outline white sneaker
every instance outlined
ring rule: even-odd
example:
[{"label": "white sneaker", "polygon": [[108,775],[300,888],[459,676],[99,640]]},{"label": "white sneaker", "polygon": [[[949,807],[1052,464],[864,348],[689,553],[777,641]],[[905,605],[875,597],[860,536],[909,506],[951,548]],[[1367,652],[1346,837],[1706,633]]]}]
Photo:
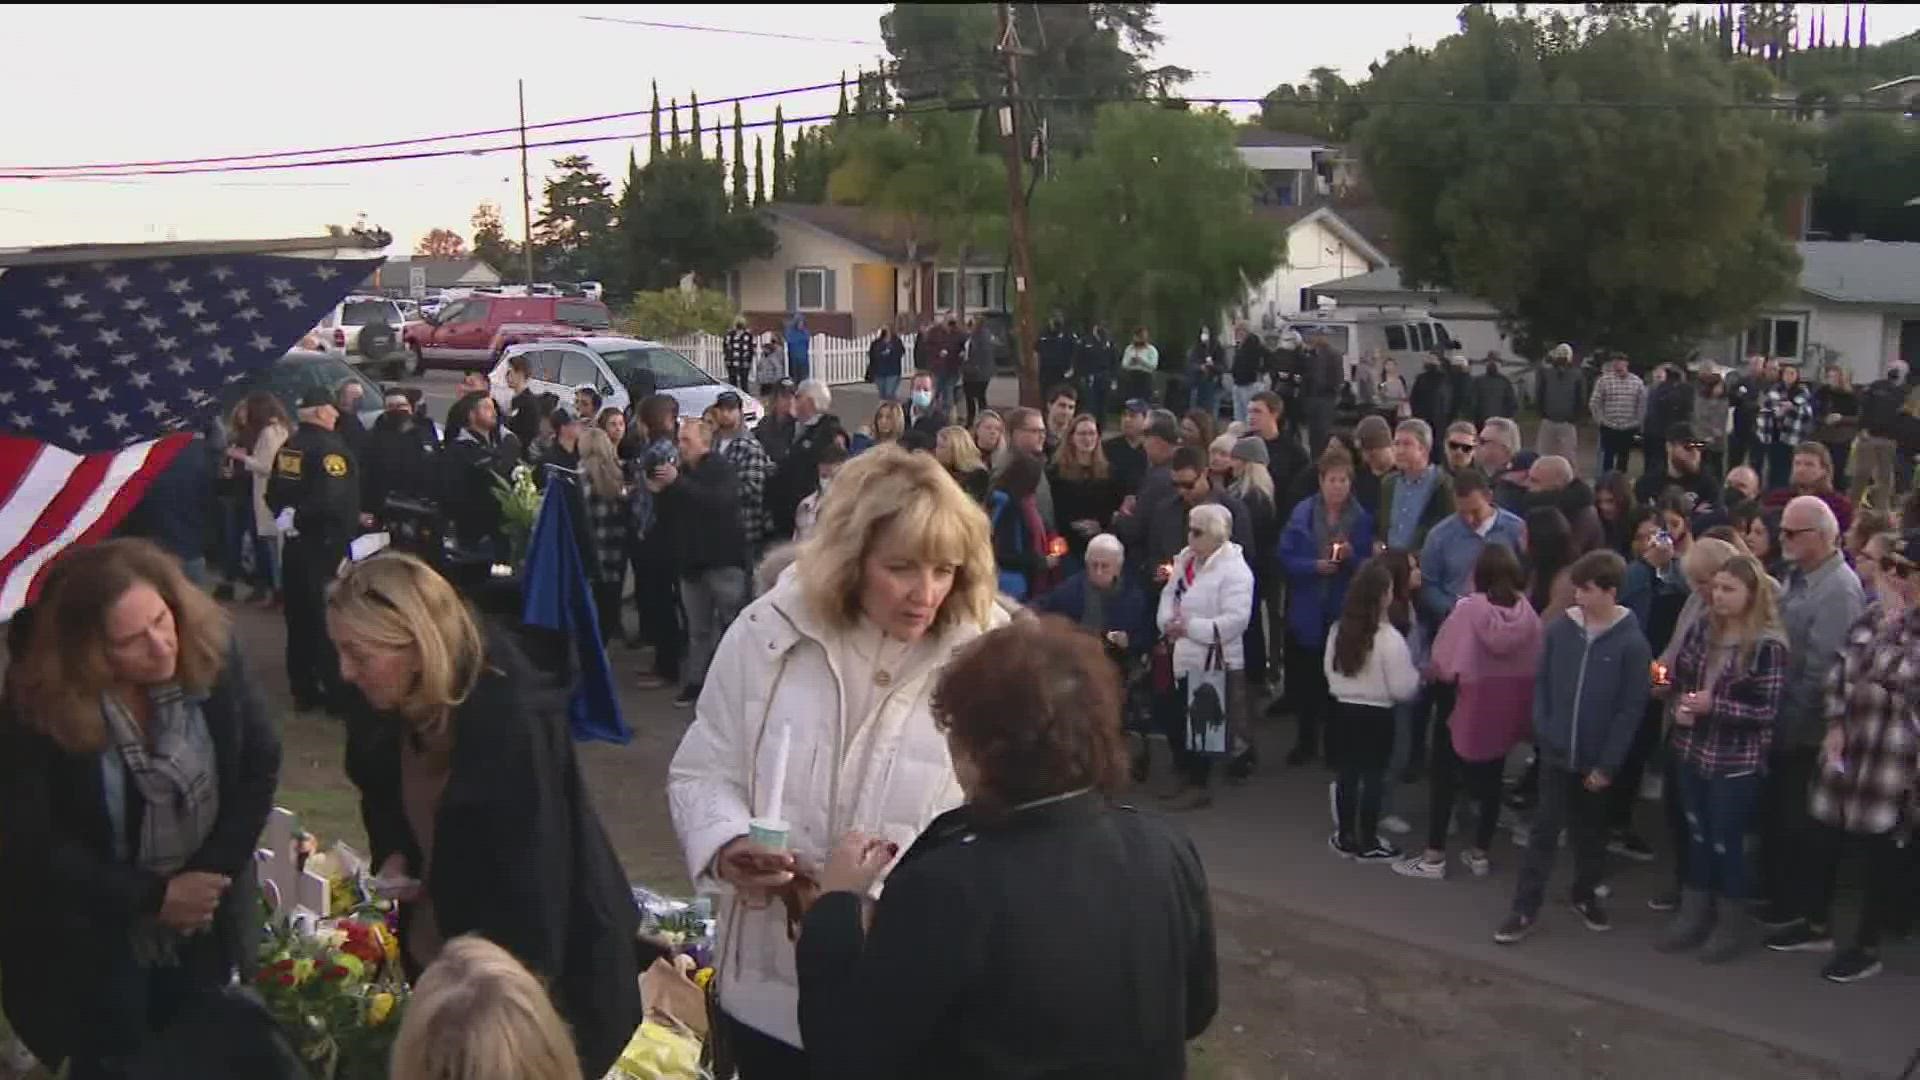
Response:
[{"label": "white sneaker", "polygon": [[1422,856],[1415,856],[1393,864],[1393,871],[1403,876],[1423,880],[1444,880],[1446,876],[1446,866],[1444,861],[1436,863],[1429,862]]},{"label": "white sneaker", "polygon": [[1463,850],[1460,855],[1460,861],[1474,877],[1487,877],[1490,873],[1490,859],[1483,853],[1478,853]]},{"label": "white sneaker", "polygon": [[1381,818],[1378,823],[1378,829],[1396,835],[1406,835],[1411,832],[1411,826],[1405,819],[1398,815],[1390,814]]}]

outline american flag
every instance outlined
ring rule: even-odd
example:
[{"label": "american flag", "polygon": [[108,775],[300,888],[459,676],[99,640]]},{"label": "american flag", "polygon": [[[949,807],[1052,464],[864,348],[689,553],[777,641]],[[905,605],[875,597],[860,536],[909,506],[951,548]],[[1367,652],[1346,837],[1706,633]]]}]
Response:
[{"label": "american flag", "polygon": [[65,548],[105,537],[136,504],[149,484],[193,436],[215,424],[226,389],[276,361],[377,265],[365,257],[343,258],[339,249],[361,245],[352,239],[305,243],[326,258],[258,254],[258,250],[287,250],[290,242],[190,246],[173,244],[87,249],[50,249],[0,258],[0,621],[32,599],[50,562]]}]

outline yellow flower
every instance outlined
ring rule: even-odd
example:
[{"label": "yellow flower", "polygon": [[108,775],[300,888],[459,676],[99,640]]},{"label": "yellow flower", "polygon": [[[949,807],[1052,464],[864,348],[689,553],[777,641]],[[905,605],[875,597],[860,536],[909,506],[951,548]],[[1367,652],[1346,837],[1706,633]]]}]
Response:
[{"label": "yellow flower", "polygon": [[380,992],[375,994],[370,998],[367,1013],[367,1021],[370,1026],[379,1026],[390,1016],[395,1004],[395,997],[389,992]]},{"label": "yellow flower", "polygon": [[693,980],[698,987],[705,989],[711,981],[715,973],[713,967],[707,967],[701,969],[695,973]]}]

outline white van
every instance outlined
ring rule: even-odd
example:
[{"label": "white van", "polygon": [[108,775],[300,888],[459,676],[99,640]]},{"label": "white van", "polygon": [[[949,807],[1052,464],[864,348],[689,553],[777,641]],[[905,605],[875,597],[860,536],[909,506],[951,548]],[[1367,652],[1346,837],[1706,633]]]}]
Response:
[{"label": "white van", "polygon": [[1422,370],[1427,355],[1437,348],[1450,350],[1456,340],[1445,324],[1420,311],[1390,312],[1357,312],[1323,309],[1316,312],[1305,312],[1287,321],[1286,326],[1308,340],[1316,335],[1324,336],[1332,348],[1344,356],[1349,370],[1367,353],[1378,352],[1395,359],[1400,372],[1410,379]]}]

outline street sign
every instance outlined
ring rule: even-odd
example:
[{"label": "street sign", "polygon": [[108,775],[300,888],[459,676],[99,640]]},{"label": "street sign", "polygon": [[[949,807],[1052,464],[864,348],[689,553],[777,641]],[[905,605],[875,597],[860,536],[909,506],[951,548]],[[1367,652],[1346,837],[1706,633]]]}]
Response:
[{"label": "street sign", "polygon": [[425,298],[427,276],[425,266],[410,266],[408,272],[410,297],[417,300]]}]

